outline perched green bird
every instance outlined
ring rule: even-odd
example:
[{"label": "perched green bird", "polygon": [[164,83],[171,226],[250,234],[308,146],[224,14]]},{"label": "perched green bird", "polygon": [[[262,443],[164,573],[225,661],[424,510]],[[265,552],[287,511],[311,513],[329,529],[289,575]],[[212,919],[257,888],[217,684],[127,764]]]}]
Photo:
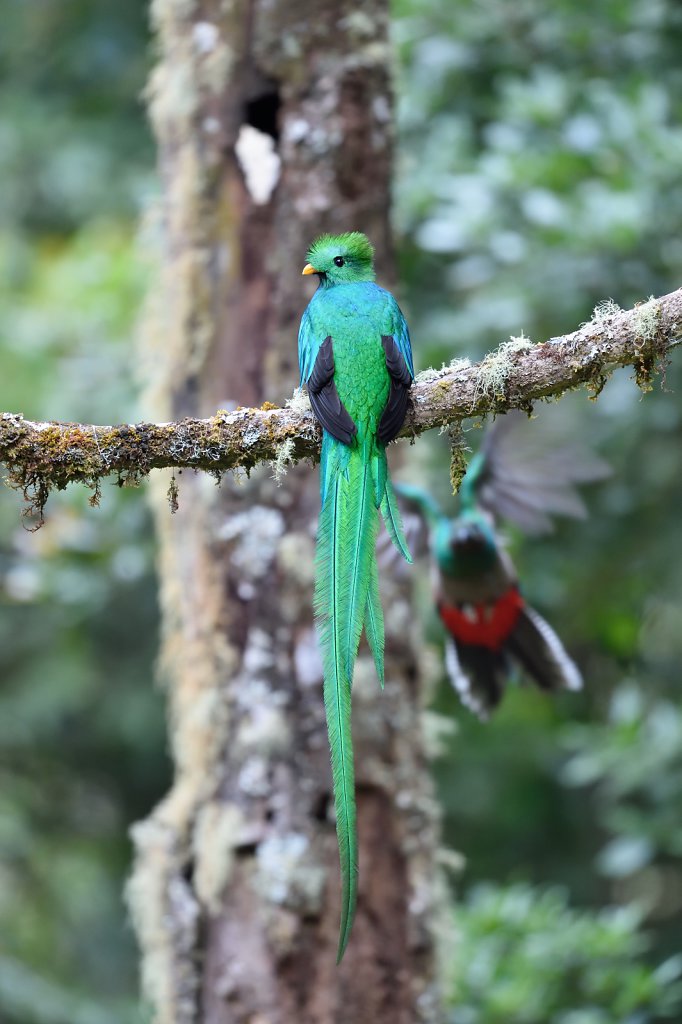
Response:
[{"label": "perched green bird", "polygon": [[512,413],[497,420],[469,465],[459,493],[459,511],[454,520],[443,514],[432,496],[418,488],[401,484],[397,488],[406,519],[407,533],[416,552],[420,546],[419,522],[427,524],[430,540],[434,601],[447,635],[445,652],[448,677],[463,703],[484,719],[500,702],[514,665],[544,691],[580,689],[581,676],[555,631],[525,599],[513,564],[495,525],[502,517],[531,535],[550,532],[552,514],[583,518],[587,512],[575,485],[608,476],[608,467],[598,458],[573,446],[550,448],[542,435],[528,436],[526,416]]},{"label": "perched green bird", "polygon": [[349,940],[357,901],[357,833],[351,722],[351,691],[354,667],[363,625],[383,687],[384,622],[379,595],[375,547],[380,509],[390,537],[405,559],[411,561],[387,468],[386,445],[398,435],[406,415],[409,389],[414,377],[410,339],[404,316],[392,295],[374,283],[373,248],[364,233],[352,232],[336,236],[324,235],[311,246],[303,274],[317,274],[320,283],[302,318],[297,342],[302,384],[306,385],[314,413],[324,429],[321,456],[321,502],[316,553],[315,610],[323,661],[324,693],[330,748],[342,882],[341,926],[337,962],[341,960]]}]

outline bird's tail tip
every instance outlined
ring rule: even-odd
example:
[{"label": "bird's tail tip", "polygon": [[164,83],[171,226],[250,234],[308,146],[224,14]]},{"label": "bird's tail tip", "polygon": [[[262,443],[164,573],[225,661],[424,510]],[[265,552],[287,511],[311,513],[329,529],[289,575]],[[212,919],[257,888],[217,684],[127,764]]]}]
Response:
[{"label": "bird's tail tip", "polygon": [[337,967],[341,962],[345,954],[349,941],[352,929],[355,913],[354,915],[354,907],[342,920],[337,951],[336,962]]}]

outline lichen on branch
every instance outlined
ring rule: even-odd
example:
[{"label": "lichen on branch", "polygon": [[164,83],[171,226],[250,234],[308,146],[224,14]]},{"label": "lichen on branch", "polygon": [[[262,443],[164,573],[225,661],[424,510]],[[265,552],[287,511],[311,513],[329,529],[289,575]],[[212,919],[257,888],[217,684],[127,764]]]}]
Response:
[{"label": "lichen on branch", "polygon": [[[239,468],[248,471],[261,462],[273,463],[276,472],[304,458],[318,459],[321,434],[305,397],[298,393],[284,407],[238,408],[232,411],[219,411],[209,419],[187,419],[172,423],[107,426],[26,421],[20,414],[4,413],[0,416],[0,464],[4,465],[9,485],[22,491],[29,509],[40,520],[50,489],[64,489],[70,482],[81,481],[93,490],[92,502],[97,504],[100,478],[114,475],[121,486],[137,482],[155,468],[200,469],[216,475]],[[458,424],[463,418],[507,411],[512,408],[529,409],[535,401],[559,395],[584,383],[597,394],[609,374],[618,367],[633,366],[638,385],[648,391],[654,370],[682,338],[682,289],[623,311],[611,302],[598,305],[592,318],[573,333],[536,344],[523,337],[505,342],[476,365],[459,359],[440,370],[428,370],[418,375],[411,392],[411,408],[401,435],[413,437],[431,428]]]}]

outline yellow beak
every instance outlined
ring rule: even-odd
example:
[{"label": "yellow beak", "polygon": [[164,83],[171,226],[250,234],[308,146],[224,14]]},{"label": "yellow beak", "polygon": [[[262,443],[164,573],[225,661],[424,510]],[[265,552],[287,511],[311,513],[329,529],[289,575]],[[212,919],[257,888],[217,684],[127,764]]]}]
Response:
[{"label": "yellow beak", "polygon": [[302,275],[309,275],[317,273],[316,269],[309,263],[305,265],[302,271]]}]

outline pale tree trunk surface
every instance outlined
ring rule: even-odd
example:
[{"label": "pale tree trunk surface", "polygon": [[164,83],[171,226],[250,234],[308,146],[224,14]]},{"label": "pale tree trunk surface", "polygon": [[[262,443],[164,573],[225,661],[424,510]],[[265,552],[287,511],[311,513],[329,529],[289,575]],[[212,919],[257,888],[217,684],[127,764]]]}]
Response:
[{"label": "pale tree trunk surface", "polygon": [[[360,893],[355,929],[343,964],[334,966],[339,924],[340,882],[320,668],[312,630],[314,527],[318,508],[317,471],[299,464],[277,486],[268,467],[259,467],[248,480],[224,479],[220,487],[203,474],[178,476],[180,510],[171,517],[166,499],[167,478],[155,486],[163,628],[162,671],[167,687],[175,781],[165,800],[133,830],[137,857],[128,895],[141,947],[144,991],[159,1024],[306,1024],[440,1021],[433,971],[432,915],[434,906],[436,821],[421,736],[421,698],[410,604],[395,582],[384,587],[387,634],[386,690],[382,695],[364,647],[355,673],[354,708],[360,847]],[[148,95],[159,150],[163,187],[160,278],[143,329],[147,379],[145,412],[164,419],[209,415],[218,408],[283,401],[297,382],[296,332],[311,286],[300,274],[308,244],[320,231],[360,228],[373,238],[381,281],[391,284],[389,212],[392,104],[387,2],[268,0],[156,0],[152,7],[159,54]],[[235,151],[250,140],[245,124],[272,137],[282,167],[271,199],[253,193]],[[260,171],[267,157],[258,155],[250,161]]]}]

